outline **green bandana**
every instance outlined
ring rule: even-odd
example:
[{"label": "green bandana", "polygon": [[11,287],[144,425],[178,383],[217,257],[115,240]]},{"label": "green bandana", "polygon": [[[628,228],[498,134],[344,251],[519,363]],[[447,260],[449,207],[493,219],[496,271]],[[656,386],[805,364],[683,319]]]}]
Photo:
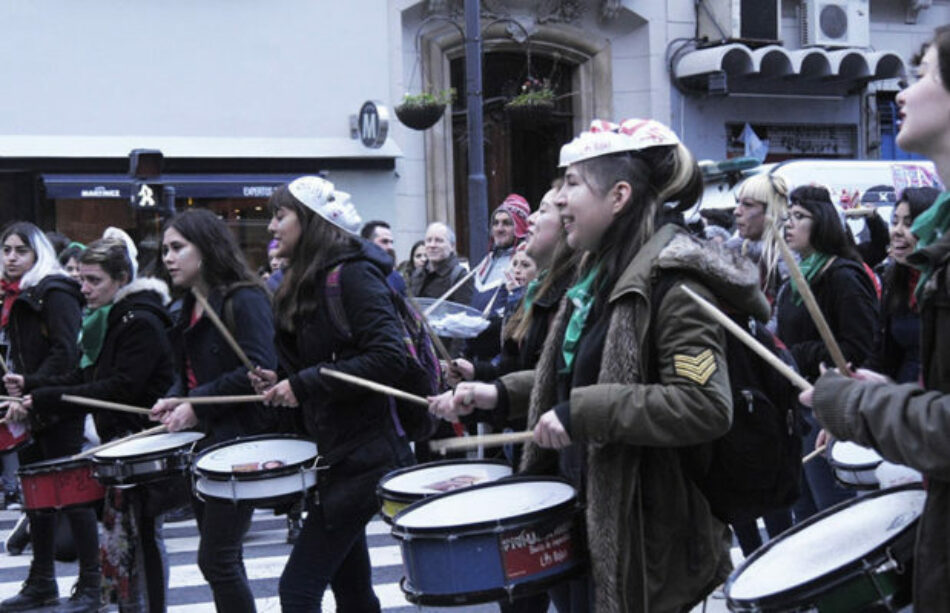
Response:
[{"label": "green bandana", "polygon": [[80,368],[86,368],[96,363],[102,348],[108,328],[108,317],[114,305],[109,304],[90,311],[84,316],[78,344],[82,352],[80,364]]},{"label": "green bandana", "polygon": [[[918,239],[916,252],[930,245],[940,238],[950,227],[950,190],[942,193],[932,205],[915,219],[910,232],[915,235]],[[919,300],[924,286],[933,273],[933,268],[930,262],[925,262],[918,264],[912,264],[921,271],[915,291],[915,294]]]},{"label": "green bandana", "polygon": [[[830,258],[829,255],[817,252],[813,253],[800,261],[799,267],[806,281],[810,286],[812,281],[827,263]],[[796,285],[793,282],[790,287],[793,303],[798,306],[802,305],[802,298]]]},{"label": "green bandana", "polygon": [[565,372],[569,372],[572,368],[578,344],[583,332],[586,321],[594,301],[595,297],[591,289],[599,267],[595,267],[582,279],[567,291],[566,295],[574,307],[566,329],[562,347],[562,354],[566,365]]}]

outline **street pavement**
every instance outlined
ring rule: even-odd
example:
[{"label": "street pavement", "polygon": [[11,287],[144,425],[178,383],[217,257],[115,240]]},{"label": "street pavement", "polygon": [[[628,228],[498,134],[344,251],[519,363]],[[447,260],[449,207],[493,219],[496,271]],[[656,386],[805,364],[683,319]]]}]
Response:
[{"label": "street pavement", "polygon": [[[284,517],[274,517],[271,511],[255,511],[251,529],[244,543],[245,564],[259,611],[279,611],[278,580],[291,548],[286,542],[286,521]],[[196,564],[198,534],[194,520],[165,525],[165,540],[170,562],[169,613],[200,613],[214,610],[212,595]],[[447,608],[435,607],[417,607],[407,602],[399,588],[402,571],[398,542],[389,534],[389,526],[377,518],[368,524],[367,533],[373,572],[373,582],[384,611],[395,613],[422,612],[455,612],[480,613],[499,611],[496,604],[473,605]],[[10,556],[0,547],[0,600],[16,594],[27,575],[31,557],[29,549],[19,556]],[[56,570],[61,598],[64,602],[76,580],[77,564],[56,562]],[[0,511],[0,543],[4,542],[18,517],[18,511]],[[709,598],[705,611],[715,613],[727,611],[724,600]],[[323,603],[323,611],[335,611],[332,593],[328,590]],[[738,550],[734,547],[733,558],[737,558]]]}]

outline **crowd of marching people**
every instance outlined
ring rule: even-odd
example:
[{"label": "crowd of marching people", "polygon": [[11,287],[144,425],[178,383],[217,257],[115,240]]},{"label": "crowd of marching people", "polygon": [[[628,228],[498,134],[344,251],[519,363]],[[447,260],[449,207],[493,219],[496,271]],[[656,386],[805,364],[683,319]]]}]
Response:
[{"label": "crowd of marching people", "polygon": [[[950,552],[945,539],[950,474],[948,352],[939,339],[947,326],[950,197],[934,188],[908,188],[898,193],[885,248],[880,219],[868,220],[872,240],[860,245],[825,185],[792,185],[768,172],[745,180],[725,221],[735,229],[692,227],[685,217],[702,195],[702,176],[692,155],[672,130],[655,120],[630,119],[617,124],[599,120],[561,148],[559,177],[536,204],[512,193],[493,209],[489,252],[468,270],[458,256],[453,228],[435,221],[397,266],[391,227],[381,220],[363,224],[350,196],[325,179],[306,175],[276,189],[271,197],[267,270],[253,271],[225,222],[207,210],[187,210],[168,219],[162,232],[159,274],[142,275],[135,243],[116,227],[87,245],[67,242],[58,252],[41,229],[29,222],[12,222],[0,232],[5,440],[15,440],[3,456],[4,504],[24,504],[32,559],[23,589],[0,602],[0,613],[58,605],[60,611],[95,611],[112,602],[122,611],[164,611],[169,576],[161,530],[167,513],[190,508],[200,532],[197,563],[221,612],[256,610],[241,550],[256,505],[289,514],[293,547],[278,586],[283,611],[317,611],[329,587],[340,610],[377,611],[365,526],[379,512],[377,485],[390,472],[435,459],[425,441],[505,430],[532,434],[495,454],[522,476],[554,476],[576,491],[578,549],[587,553],[585,569],[531,591],[508,593],[503,611],[685,611],[701,602],[730,578],[733,534],[747,557],[763,545],[756,521],[761,516],[770,539],[857,494],[837,481],[824,454],[796,469],[794,497],[726,517],[703,484],[703,450],[730,433],[738,410],[726,326],[703,306],[705,299],[730,317],[767,328],[807,386],[788,432],[796,436],[795,460],[836,440],[857,442],[925,475],[928,499],[917,537],[913,598],[918,610],[937,610],[950,603]],[[160,471],[151,478],[105,481],[97,498],[77,504],[43,504],[18,491],[16,479],[70,467],[99,450],[191,432],[182,449],[229,474],[230,493],[199,492],[185,469]],[[942,181],[950,181],[950,129],[943,113],[950,105],[950,31],[941,29],[918,60],[919,78],[899,94],[901,147],[932,158]],[[312,480],[294,496],[237,495],[244,473],[284,474],[285,460],[229,456],[234,442],[315,442]],[[67,600],[60,604],[54,564],[58,526],[69,526],[78,560],[78,580]],[[472,334],[435,333],[425,315],[444,302],[480,315],[486,326]],[[386,388],[426,396],[427,409],[406,409]],[[97,447],[87,450],[87,414],[92,415]]]}]

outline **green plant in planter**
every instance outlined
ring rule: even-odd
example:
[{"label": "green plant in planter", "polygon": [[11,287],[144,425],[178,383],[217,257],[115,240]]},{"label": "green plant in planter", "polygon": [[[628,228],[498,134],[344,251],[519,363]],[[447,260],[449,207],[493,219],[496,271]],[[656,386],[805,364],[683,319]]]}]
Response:
[{"label": "green plant in planter", "polygon": [[535,106],[546,106],[553,107],[556,96],[547,79],[542,80],[534,77],[528,77],[520,88],[520,92],[506,103],[506,107]]},{"label": "green plant in planter", "polygon": [[395,108],[395,112],[400,121],[408,127],[417,130],[424,130],[433,126],[443,115],[446,105],[451,103],[455,96],[455,89],[451,88],[437,92],[424,92],[417,94],[405,94],[402,102]]},{"label": "green plant in planter", "polygon": [[453,102],[456,94],[455,87],[450,89],[442,90],[438,92],[422,92],[418,94],[412,94],[406,93],[398,108],[403,107],[421,107],[442,105],[443,106]]}]

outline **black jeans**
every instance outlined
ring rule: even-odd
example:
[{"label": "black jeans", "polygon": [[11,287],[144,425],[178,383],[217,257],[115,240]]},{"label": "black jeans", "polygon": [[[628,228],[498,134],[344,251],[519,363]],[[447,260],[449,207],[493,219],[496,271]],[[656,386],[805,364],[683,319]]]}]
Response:
[{"label": "black jeans", "polygon": [[216,610],[228,613],[243,613],[256,611],[253,595],[251,591],[243,561],[243,549],[242,542],[251,525],[253,507],[242,503],[221,502],[210,500],[205,502],[195,499],[193,504],[200,534],[198,557],[198,566],[213,592]]},{"label": "black jeans", "polygon": [[332,530],[327,530],[322,508],[310,502],[305,522],[280,579],[279,589],[281,608],[284,613],[317,612],[321,611],[321,603],[327,584],[331,586],[336,602],[336,610],[342,613],[350,612],[371,613],[380,611],[380,603],[373,590],[370,561],[365,533],[366,526],[373,514],[355,514],[351,517],[335,521]]}]

